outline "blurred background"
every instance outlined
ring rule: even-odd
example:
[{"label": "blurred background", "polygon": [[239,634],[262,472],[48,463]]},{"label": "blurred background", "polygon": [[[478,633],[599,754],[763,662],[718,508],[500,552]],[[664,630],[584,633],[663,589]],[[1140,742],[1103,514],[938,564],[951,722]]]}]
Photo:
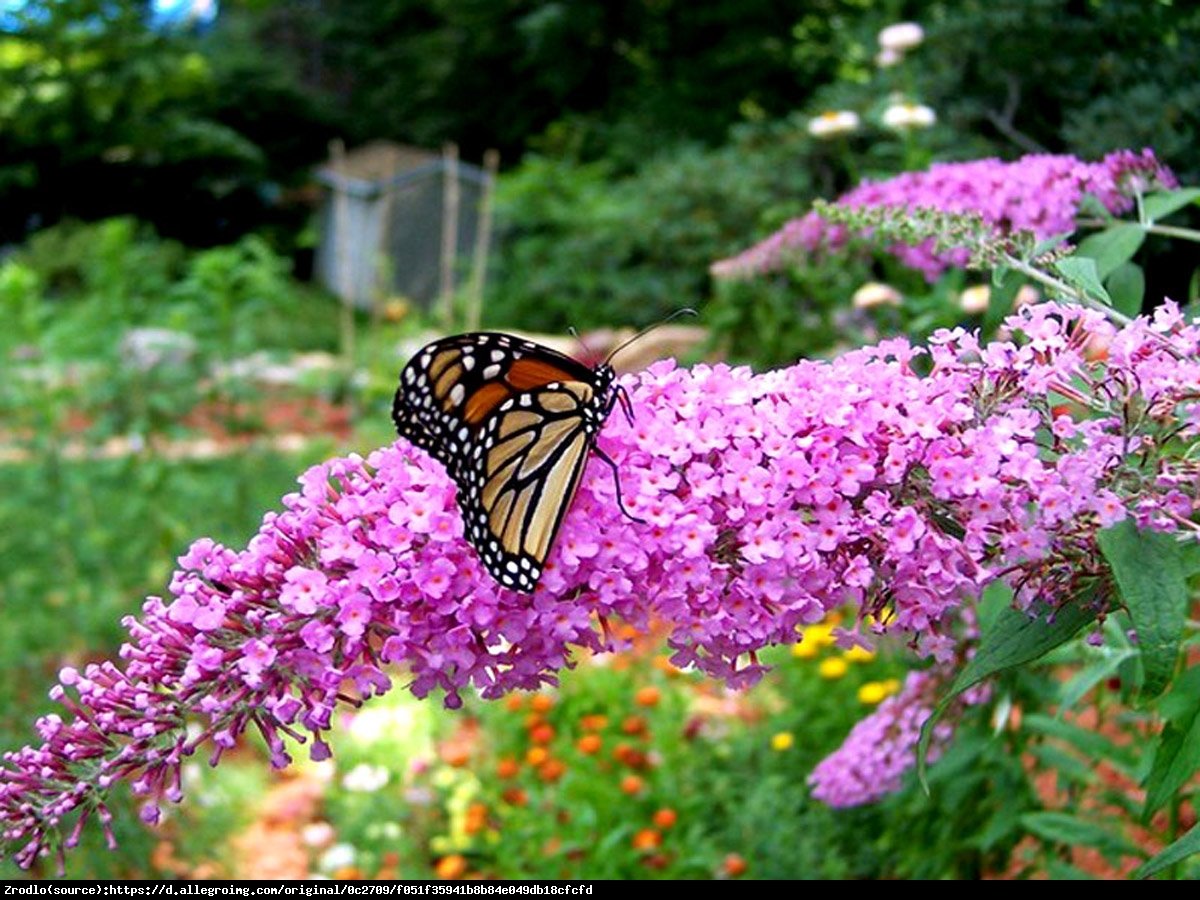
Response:
[{"label": "blurred background", "polygon": [[[0,0],[0,746],[23,745],[58,668],[112,656],[121,641],[120,618],[167,584],[176,556],[197,536],[241,546],[308,463],[390,442],[389,399],[407,354],[437,334],[486,326],[558,341],[574,326],[593,352],[686,306],[701,311],[697,324],[664,330],[641,351],[773,366],[902,333],[918,338],[941,326],[982,323],[975,285],[959,271],[931,283],[888,258],[863,252],[746,281],[713,281],[708,267],[859,182],[946,161],[1053,151],[1095,160],[1113,149],[1151,147],[1186,185],[1200,177],[1200,10],[1169,0],[894,2],[856,0]],[[584,660],[559,692],[447,712],[394,695],[344,719],[335,762],[272,774],[252,742],[216,771],[191,765],[189,801],[154,833],[123,811],[116,854],[93,842],[71,861],[74,876],[445,877],[927,877],[1025,874],[1024,850],[1039,873],[1070,862],[1096,874],[1120,869],[1121,848],[1063,862],[1026,817],[1049,802],[1029,768],[1069,763],[1013,753],[983,721],[956,744],[953,790],[930,801],[911,789],[873,808],[834,813],[807,798],[806,773],[904,678],[903,655],[838,651],[824,623],[755,690],[739,696],[671,667],[652,639],[607,660]],[[1195,298],[1194,261],[1168,244],[1147,244],[1147,300]],[[880,31],[905,20],[922,26],[917,41],[890,46]],[[871,283],[887,283],[903,301],[850,300]]]}]

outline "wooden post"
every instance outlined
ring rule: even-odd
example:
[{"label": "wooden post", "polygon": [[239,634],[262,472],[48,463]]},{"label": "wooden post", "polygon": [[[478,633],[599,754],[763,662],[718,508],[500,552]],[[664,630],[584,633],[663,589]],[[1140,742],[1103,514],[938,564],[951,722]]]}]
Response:
[{"label": "wooden post", "polygon": [[[335,234],[334,249],[335,257],[334,262],[335,282],[341,302],[340,321],[340,349],[348,384],[352,378],[355,361],[354,274],[350,259],[349,210],[349,197],[343,186],[334,179],[333,229]],[[347,178],[345,168],[345,145],[341,139],[334,139],[329,146],[331,168],[337,177]]]},{"label": "wooden post", "polygon": [[453,324],[454,314],[453,303],[455,286],[454,279],[457,250],[458,224],[460,199],[458,167],[459,153],[457,144],[447,143],[443,148],[443,196],[441,258],[438,311],[443,327],[450,328]]},{"label": "wooden post", "polygon": [[499,154],[496,149],[488,149],[484,155],[484,167],[486,175],[483,185],[477,216],[476,231],[467,301],[466,318],[466,328],[471,331],[478,330],[481,324],[483,296],[491,234],[495,184],[498,172]]},{"label": "wooden post", "polygon": [[392,218],[394,214],[394,204],[395,190],[393,182],[399,173],[401,153],[397,147],[388,147],[381,177],[382,192],[379,203],[380,226],[379,245],[372,261],[371,321],[373,329],[377,332],[382,315],[385,302],[393,290],[395,274],[391,250]]}]

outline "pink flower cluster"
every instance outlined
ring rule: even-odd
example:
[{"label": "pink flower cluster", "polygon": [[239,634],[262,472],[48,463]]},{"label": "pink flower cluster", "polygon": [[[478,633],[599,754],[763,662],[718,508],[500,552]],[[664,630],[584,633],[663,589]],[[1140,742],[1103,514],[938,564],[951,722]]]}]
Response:
[{"label": "pink flower cluster", "polygon": [[[1098,163],[1088,163],[1067,155],[1032,154],[1009,163],[994,159],[936,164],[925,172],[907,172],[882,182],[864,182],[837,200],[837,204],[851,208],[874,207],[928,208],[951,213],[977,213],[1004,235],[1025,229],[1043,238],[1075,232],[1075,220],[1085,195],[1092,194],[1112,214],[1122,214],[1132,207],[1134,193],[1156,186],[1176,187],[1174,175],[1157,161],[1148,148],[1139,154],[1127,150],[1111,153]],[[715,277],[742,277],[775,270],[822,250],[837,250],[851,237],[845,226],[826,224],[815,211],[786,223],[779,231],[738,255],[715,263],[710,269]],[[930,239],[918,245],[896,244],[889,251],[908,267],[921,271],[931,282],[948,267],[960,267],[968,261],[965,249],[937,254]]]},{"label": "pink flower cluster", "polygon": [[[916,750],[922,727],[936,705],[942,680],[927,672],[910,672],[901,692],[884,700],[874,712],[856,724],[840,748],[818,764],[808,779],[813,797],[830,806],[840,808],[871,804],[901,788],[905,774],[916,765]],[[936,761],[952,736],[953,728],[948,722],[939,722],[934,726],[927,756],[928,763]]]},{"label": "pink flower cluster", "polygon": [[[1025,337],[983,346],[962,330],[938,333],[924,349],[897,338],[829,362],[810,361],[762,375],[721,365],[680,369],[667,360],[628,380],[635,420],[613,415],[598,440],[618,464],[626,501],[646,525],[621,516],[610,470],[593,461],[533,596],[498,589],[464,540],[453,486],[440,466],[405,443],[313,467],[242,551],[199,540],[181,560],[167,599],[147,599],[140,619],[129,618],[122,662],[65,671],[53,694],[65,712],[38,720],[39,744],[6,754],[0,769],[0,833],[21,865],[74,843],[89,817],[108,827],[105,789],[123,779],[145,800],[143,818],[156,820],[159,799],[179,800],[181,761],[205,745],[214,763],[250,727],[263,734],[276,766],[288,764],[288,736],[326,758],[335,708],[389,690],[395,664],[416,696],[439,692],[453,708],[467,689],[489,698],[541,686],[570,664],[574,647],[609,650],[609,619],[645,626],[653,617],[669,624],[673,661],[743,686],[763,674],[756,650],[796,640],[797,626],[818,621],[831,609],[855,603],[876,630],[903,629],[923,651],[947,660],[955,653],[946,618],[1000,573],[1018,587],[1023,602],[1066,603],[1074,574],[1098,558],[1089,542],[1096,529],[1131,513],[1143,524],[1172,529],[1195,508],[1195,471],[1156,455],[1153,428],[1197,430],[1200,333],[1171,309],[1117,333],[1094,313],[1042,304],[1009,321]],[[1084,350],[1097,339],[1108,342],[1108,363],[1089,363]],[[1064,397],[1089,406],[1092,417],[1055,407]],[[1127,408],[1148,409],[1133,433]],[[1122,478],[1137,450],[1136,478]]]}]

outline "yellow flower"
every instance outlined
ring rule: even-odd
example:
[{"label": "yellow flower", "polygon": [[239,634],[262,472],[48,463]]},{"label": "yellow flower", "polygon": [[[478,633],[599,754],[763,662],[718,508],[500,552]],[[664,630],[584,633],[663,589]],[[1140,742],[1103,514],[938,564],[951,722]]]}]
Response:
[{"label": "yellow flower", "polygon": [[816,642],[807,637],[792,646],[792,654],[794,658],[801,659],[813,659],[818,655],[820,648]]},{"label": "yellow flower", "polygon": [[899,681],[895,679],[884,681],[867,682],[858,689],[858,700],[865,705],[876,705],[888,696],[896,692],[899,688]]},{"label": "yellow flower", "polygon": [[855,645],[843,653],[843,657],[847,662],[854,663],[865,663],[874,660],[876,656],[875,652],[865,649],[859,645]]},{"label": "yellow flower", "polygon": [[848,664],[843,658],[832,657],[824,660],[820,663],[818,671],[821,677],[828,680],[835,680],[844,676],[848,670]]},{"label": "yellow flower", "polygon": [[771,740],[772,749],[778,752],[782,752],[791,748],[794,744],[794,735],[790,732],[785,731],[774,734]]}]

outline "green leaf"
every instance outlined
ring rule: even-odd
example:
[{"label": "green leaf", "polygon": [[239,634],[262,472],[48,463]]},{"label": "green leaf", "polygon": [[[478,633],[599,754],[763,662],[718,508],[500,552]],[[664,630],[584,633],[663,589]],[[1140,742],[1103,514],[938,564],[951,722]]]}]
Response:
[{"label": "green leaf", "polygon": [[1133,761],[1134,750],[1127,747],[1119,747],[1108,738],[1095,731],[1040,713],[1027,715],[1023,720],[1022,725],[1026,730],[1068,743],[1088,759],[1096,760],[1103,759],[1125,772]]},{"label": "green leaf", "polygon": [[1110,677],[1116,672],[1123,661],[1136,655],[1136,651],[1129,649],[1118,650],[1106,649],[1103,658],[1087,666],[1078,672],[1061,687],[1057,716],[1061,717],[1062,713],[1075,705],[1081,698],[1102,681]]},{"label": "green leaf", "polygon": [[1072,233],[1071,231],[1058,234],[1052,235],[1037,242],[1034,247],[1033,252],[1033,257],[1037,258],[1055,249],[1065,243]]},{"label": "green leaf", "polygon": [[1127,262],[1120,266],[1107,278],[1106,286],[1110,293],[1114,308],[1132,318],[1141,313],[1145,289],[1145,278],[1142,268],[1135,263]]},{"label": "green leaf", "polygon": [[1189,831],[1158,854],[1130,874],[1132,878],[1143,879],[1148,878],[1194,854],[1200,853],[1200,827],[1193,826]]},{"label": "green leaf", "polygon": [[1045,618],[1007,607],[1001,610],[991,622],[981,622],[981,636],[979,650],[963,669],[923,725],[917,749],[918,777],[928,790],[925,759],[935,723],[957,695],[995,674],[1037,659],[1074,636],[1082,627],[1096,618],[1096,610],[1086,601],[1091,598],[1082,596]]},{"label": "green leaf", "polygon": [[1149,221],[1157,221],[1166,217],[1187,205],[1200,201],[1200,188],[1187,188],[1171,191],[1159,192],[1146,196],[1143,202],[1144,214]]},{"label": "green leaf", "polygon": [[1053,857],[1045,860],[1046,873],[1052,880],[1059,881],[1086,880],[1096,880],[1094,876],[1070,864]]},{"label": "green leaf", "polygon": [[1099,279],[1103,279],[1133,257],[1144,241],[1146,232],[1141,225],[1134,223],[1119,223],[1091,235],[1079,243],[1076,252],[1077,256],[1090,258],[1095,261]]},{"label": "green leaf", "polygon": [[1153,813],[1164,806],[1200,767],[1200,667],[1193,667],[1178,679],[1162,702],[1161,709],[1168,722],[1161,735],[1155,752],[1153,767],[1146,783],[1146,799],[1143,818],[1148,820]]},{"label": "green leaf", "polygon": [[1098,533],[1098,544],[1111,568],[1121,596],[1129,612],[1138,639],[1137,644],[1142,659],[1145,679],[1143,688],[1148,697],[1158,696],[1168,684],[1175,670],[1185,621],[1188,598],[1186,570],[1177,540],[1171,534],[1149,531],[1139,531],[1131,520],[1127,519]]},{"label": "green leaf", "polygon": [[1118,857],[1126,855],[1143,856],[1139,848],[1123,836],[1094,823],[1063,812],[1034,812],[1022,816],[1021,821],[1027,830],[1046,841],[1074,846],[1087,846],[1095,848],[1107,857]]},{"label": "green leaf", "polygon": [[1088,193],[1083,196],[1080,202],[1079,209],[1079,215],[1084,216],[1096,217],[1109,221],[1113,221],[1114,217],[1101,200],[1093,194]]},{"label": "green leaf", "polygon": [[1056,269],[1067,281],[1070,285],[1087,295],[1111,305],[1111,299],[1101,282],[1095,260],[1085,257],[1072,256],[1059,260],[1054,264]]}]

